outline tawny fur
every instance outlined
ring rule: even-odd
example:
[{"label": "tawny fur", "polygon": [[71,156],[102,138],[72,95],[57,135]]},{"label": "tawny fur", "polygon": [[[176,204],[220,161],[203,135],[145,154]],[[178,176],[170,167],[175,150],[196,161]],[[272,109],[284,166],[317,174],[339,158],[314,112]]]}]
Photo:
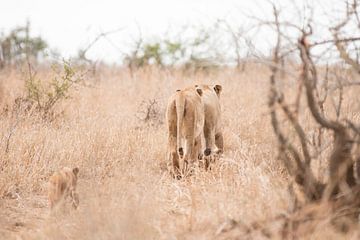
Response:
[{"label": "tawny fur", "polygon": [[188,88],[183,90],[179,90],[170,97],[167,108],[166,114],[168,129],[168,161],[171,166],[172,164],[172,171],[175,176],[180,176],[180,165],[179,160],[182,160],[181,169],[185,173],[189,165],[197,160],[202,149],[201,142],[201,138],[203,133],[204,121],[204,106],[201,99],[202,91],[198,89]]},{"label": "tawny fur", "polygon": [[63,202],[68,198],[70,198],[73,208],[77,208],[79,204],[79,199],[76,190],[79,169],[75,168],[71,169],[65,166],[64,168],[56,172],[50,177],[49,182],[48,196],[49,200],[50,208],[52,209],[59,204]]},{"label": "tawny fur", "polygon": [[220,100],[220,94],[223,88],[219,85],[213,85],[215,86],[207,85],[195,85],[195,89],[202,89],[202,99],[204,106],[204,111],[205,111],[204,115],[205,121],[204,126],[204,130],[205,146],[204,155],[208,156],[213,153],[216,145],[218,155],[223,152],[223,138],[221,122],[221,108],[219,98]]}]

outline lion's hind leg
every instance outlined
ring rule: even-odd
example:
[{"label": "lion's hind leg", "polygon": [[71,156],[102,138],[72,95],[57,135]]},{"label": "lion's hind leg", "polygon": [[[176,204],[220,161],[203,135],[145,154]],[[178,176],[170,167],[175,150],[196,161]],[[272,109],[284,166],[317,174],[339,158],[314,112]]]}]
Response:
[{"label": "lion's hind leg", "polygon": [[173,177],[178,179],[180,178],[180,174],[179,157],[177,150],[177,117],[176,113],[175,102],[174,101],[169,104],[169,105],[167,109],[167,116],[168,132],[168,136],[167,157],[167,163],[169,171]]},{"label": "lion's hind leg", "polygon": [[216,153],[219,155],[221,155],[223,152],[223,136],[222,132],[218,132],[215,136],[215,144],[218,149]]}]

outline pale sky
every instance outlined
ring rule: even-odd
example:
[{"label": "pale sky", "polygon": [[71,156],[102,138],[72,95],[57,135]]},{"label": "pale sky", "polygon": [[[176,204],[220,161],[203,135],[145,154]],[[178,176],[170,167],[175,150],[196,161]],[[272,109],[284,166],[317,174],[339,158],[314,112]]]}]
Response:
[{"label": "pale sky", "polygon": [[[130,44],[138,35],[138,27],[145,38],[160,36],[170,28],[175,29],[185,25],[196,25],[209,26],[213,24],[216,19],[225,19],[237,25],[250,21],[243,14],[255,14],[259,19],[272,12],[270,6],[266,0],[153,0],[132,0],[128,1],[120,0],[63,0],[59,1],[49,0],[2,0],[0,11],[0,32],[7,32],[12,28],[19,25],[24,25],[27,19],[31,20],[32,34],[40,35],[47,40],[50,46],[59,50],[65,57],[74,56],[80,48],[86,46],[99,32],[123,28],[123,30],[110,36],[111,43],[105,40],[100,41],[87,55],[94,59],[100,59],[108,61],[120,60],[120,52],[113,45],[125,51],[130,48]],[[335,0],[318,0],[318,5],[334,6]],[[290,4],[291,0],[278,0],[283,5]],[[304,5],[304,1],[296,1],[300,5]]]}]

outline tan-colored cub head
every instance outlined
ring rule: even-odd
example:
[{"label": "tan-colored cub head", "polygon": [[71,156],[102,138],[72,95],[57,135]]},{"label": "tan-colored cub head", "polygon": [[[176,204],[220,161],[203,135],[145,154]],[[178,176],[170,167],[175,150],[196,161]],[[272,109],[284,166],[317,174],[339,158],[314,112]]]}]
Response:
[{"label": "tan-colored cub head", "polygon": [[69,197],[74,208],[77,208],[79,204],[79,200],[78,195],[76,191],[78,177],[79,169],[78,167],[72,168],[64,167],[64,168],[56,172],[50,177],[49,182],[49,189],[48,193],[49,201],[51,209],[52,209],[56,206],[61,203],[65,203],[65,202]]}]

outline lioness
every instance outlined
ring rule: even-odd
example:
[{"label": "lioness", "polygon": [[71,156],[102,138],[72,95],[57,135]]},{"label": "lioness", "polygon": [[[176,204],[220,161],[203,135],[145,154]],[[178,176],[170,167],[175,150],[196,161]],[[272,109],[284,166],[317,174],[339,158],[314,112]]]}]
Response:
[{"label": "lioness", "polygon": [[195,89],[202,89],[202,98],[204,105],[205,114],[204,132],[205,144],[205,148],[204,153],[205,157],[210,155],[213,151],[215,145],[217,148],[217,153],[220,154],[223,152],[223,139],[221,121],[221,108],[219,99],[222,89],[221,85],[213,85],[215,86],[207,85],[195,85]]},{"label": "lioness", "polygon": [[182,159],[182,170],[185,174],[189,163],[193,163],[198,157],[202,149],[201,144],[201,138],[203,133],[204,121],[204,106],[201,98],[202,94],[202,89],[187,88],[183,90],[179,90],[170,97],[167,108],[166,114],[168,129],[168,148],[167,152],[168,156],[168,163],[172,165],[172,172],[178,179],[180,176],[180,170],[179,159]]},{"label": "lioness", "polygon": [[76,189],[79,169],[77,167],[72,169],[68,168],[69,167],[65,167],[61,170],[56,172],[50,177],[49,182],[49,189],[48,194],[50,206],[51,210],[58,204],[65,201],[69,196],[72,202],[72,206],[76,209],[78,207],[79,201],[78,194],[76,193]]}]

